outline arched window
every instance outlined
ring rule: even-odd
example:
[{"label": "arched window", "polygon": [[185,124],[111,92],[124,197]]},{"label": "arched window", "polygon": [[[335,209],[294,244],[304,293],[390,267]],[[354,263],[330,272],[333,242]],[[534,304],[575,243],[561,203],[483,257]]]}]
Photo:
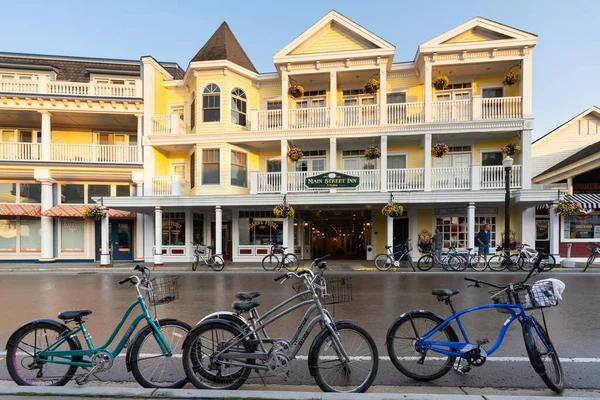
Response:
[{"label": "arched window", "polygon": [[243,90],[238,88],[234,88],[231,93],[231,122],[242,126],[246,126],[246,122],[247,120],[246,116],[247,108],[247,96]]},{"label": "arched window", "polygon": [[215,84],[210,84],[203,90],[203,122],[220,122],[220,88]]}]

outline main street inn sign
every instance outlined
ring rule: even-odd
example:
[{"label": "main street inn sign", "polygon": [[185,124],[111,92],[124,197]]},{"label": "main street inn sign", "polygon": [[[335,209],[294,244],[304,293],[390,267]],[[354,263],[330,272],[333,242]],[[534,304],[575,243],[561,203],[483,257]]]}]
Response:
[{"label": "main street inn sign", "polygon": [[353,188],[359,186],[359,177],[352,176],[337,172],[327,172],[315,176],[305,177],[305,185],[309,188]]}]

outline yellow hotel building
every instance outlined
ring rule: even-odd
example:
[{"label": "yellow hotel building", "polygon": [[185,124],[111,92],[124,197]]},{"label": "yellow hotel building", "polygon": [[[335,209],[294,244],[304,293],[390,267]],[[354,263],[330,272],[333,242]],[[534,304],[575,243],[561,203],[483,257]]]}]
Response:
[{"label": "yellow hotel building", "polygon": [[[345,259],[371,259],[388,246],[410,241],[416,258],[419,231],[441,229],[445,247],[473,248],[475,233],[482,222],[492,224],[492,246],[500,243],[504,225],[504,175],[501,148],[511,142],[520,145],[511,173],[511,228],[520,242],[535,243],[535,205],[551,201],[554,194],[531,186],[532,82],[532,54],[538,36],[478,16],[418,46],[413,61],[393,62],[395,46],[333,10],[274,55],[275,72],[259,73],[225,22],[191,60],[185,72],[175,64],[162,63],[149,56],[137,61],[95,60],[0,54],[1,202],[0,257],[4,259],[62,260],[70,258],[98,260],[103,239],[116,259],[143,260],[156,263],[191,261],[194,241],[214,245],[216,252],[233,261],[260,261],[274,243],[281,243],[304,260],[326,253]],[[354,187],[309,187],[306,180],[321,175],[357,177]],[[100,201],[111,210],[106,224],[80,218],[85,205]],[[381,209],[391,198],[405,207],[404,215],[394,218],[382,216]],[[271,210],[285,200],[297,210],[294,218],[275,218]],[[449,152],[442,157],[431,156],[436,143],[446,143]],[[367,160],[363,152],[372,145],[380,149],[381,157]],[[301,149],[304,157],[294,162],[288,158],[289,149]],[[510,86],[502,82],[512,70],[521,78]],[[303,97],[292,97],[290,87],[303,87]],[[439,76],[449,77],[446,87],[434,87]],[[366,82],[377,80],[378,90],[363,90]],[[65,71],[78,70],[82,75],[70,76]],[[73,69],[67,63],[84,64]]]}]

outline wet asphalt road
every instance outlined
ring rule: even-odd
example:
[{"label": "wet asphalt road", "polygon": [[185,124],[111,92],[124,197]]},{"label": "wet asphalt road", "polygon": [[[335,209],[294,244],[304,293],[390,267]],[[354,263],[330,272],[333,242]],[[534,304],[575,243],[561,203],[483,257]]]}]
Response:
[{"label": "wet asphalt road", "polygon": [[[117,284],[124,276],[119,274],[65,275],[3,274],[0,278],[1,285],[0,296],[0,359],[5,357],[4,345],[12,332],[23,323],[36,318],[55,318],[62,309],[93,309],[86,323],[96,345],[102,344],[109,336],[129,304],[135,299],[135,290]],[[475,276],[479,279],[499,283],[507,283],[522,278],[524,274],[502,273],[437,273],[352,272],[344,274],[353,276],[353,302],[335,306],[335,319],[349,319],[369,331],[377,344],[380,358],[387,356],[385,341],[387,329],[401,313],[415,309],[427,309],[446,316],[448,308],[429,293],[433,287],[457,288],[461,290],[454,303],[458,309],[489,302],[488,289],[468,288],[463,276]],[[543,277],[557,277],[565,282],[564,302],[546,312],[551,337],[561,358],[572,358],[571,362],[563,362],[567,387],[582,389],[600,389],[600,315],[598,311],[600,275],[575,273],[549,274]],[[260,291],[261,313],[294,294],[291,280],[281,285],[273,282],[274,273],[203,273],[183,274],[180,279],[180,300],[157,308],[159,318],[174,317],[194,325],[202,316],[217,310],[229,310],[236,291]],[[444,377],[425,385],[512,388],[545,388],[544,384],[529,364],[519,324],[515,323],[508,331],[502,345],[488,362],[464,376],[452,371]],[[487,310],[468,315],[462,319],[471,340],[488,337],[494,343],[506,315]],[[418,385],[397,371],[388,360],[382,359],[375,385]],[[291,337],[305,311],[296,311],[269,328],[270,336]],[[292,362],[292,372],[285,383],[314,385],[304,359]],[[124,358],[120,356],[111,370],[99,375],[104,381],[133,381],[133,376],[125,371]],[[3,359],[0,363],[0,380],[10,379]],[[306,356],[315,330],[299,354]],[[284,383],[281,377],[267,378],[267,383]],[[248,383],[261,383],[254,373]],[[328,276],[336,276],[336,272],[328,272]]]}]

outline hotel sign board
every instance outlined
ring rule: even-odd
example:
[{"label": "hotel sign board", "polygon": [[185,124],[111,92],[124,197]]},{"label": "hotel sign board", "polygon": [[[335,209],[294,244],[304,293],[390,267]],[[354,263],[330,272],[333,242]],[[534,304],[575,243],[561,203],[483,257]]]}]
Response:
[{"label": "hotel sign board", "polygon": [[315,176],[305,177],[305,185],[309,188],[356,188],[359,184],[359,177],[352,176],[348,175],[338,172],[326,172]]}]

